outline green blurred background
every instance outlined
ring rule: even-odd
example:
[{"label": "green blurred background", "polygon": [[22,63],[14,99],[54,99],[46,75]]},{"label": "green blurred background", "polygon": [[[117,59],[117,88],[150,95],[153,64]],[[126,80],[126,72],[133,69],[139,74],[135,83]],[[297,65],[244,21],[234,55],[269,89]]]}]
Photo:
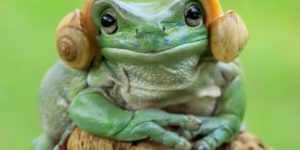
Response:
[{"label": "green blurred background", "polygon": [[[274,147],[278,150],[300,150],[300,144],[300,56],[300,0],[278,0],[274,1],[256,0],[222,0],[224,9],[234,9],[243,17],[248,27],[251,36],[248,44],[241,57],[245,72],[247,81],[248,101],[248,107],[245,119],[249,129],[254,132],[265,141],[266,144]],[[37,108],[37,96],[39,85],[46,71],[58,58],[55,49],[55,30],[56,26],[62,17],[72,10],[81,6],[82,0],[7,0],[0,0],[0,7],[0,115],[0,150],[23,150],[30,148],[30,144],[32,139],[41,133],[41,128]]]}]

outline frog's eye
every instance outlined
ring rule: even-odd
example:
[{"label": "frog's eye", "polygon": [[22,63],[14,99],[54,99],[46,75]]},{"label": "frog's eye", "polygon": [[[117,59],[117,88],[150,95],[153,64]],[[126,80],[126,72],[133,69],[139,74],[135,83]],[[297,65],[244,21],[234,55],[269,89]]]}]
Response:
[{"label": "frog's eye", "polygon": [[107,12],[105,13],[101,16],[101,17],[100,21],[103,29],[106,33],[111,34],[115,32],[116,32],[117,28],[117,21],[115,13],[111,12]]},{"label": "frog's eye", "polygon": [[185,20],[187,24],[187,25],[192,26],[192,27],[197,26],[202,23],[202,13],[200,8],[196,6],[192,6],[188,7],[185,11]]}]

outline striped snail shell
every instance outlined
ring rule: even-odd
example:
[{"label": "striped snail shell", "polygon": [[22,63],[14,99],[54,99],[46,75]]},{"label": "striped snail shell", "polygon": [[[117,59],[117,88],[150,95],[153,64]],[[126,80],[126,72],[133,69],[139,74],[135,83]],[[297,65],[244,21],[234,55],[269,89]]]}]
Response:
[{"label": "striped snail shell", "polygon": [[241,51],[244,47],[248,39],[248,31],[243,21],[239,16],[239,15],[232,11],[230,11],[225,14],[214,21],[210,24],[211,40],[211,47],[212,53],[217,60],[226,63],[228,63],[234,60],[239,55]]},{"label": "striped snail shell", "polygon": [[57,29],[56,38],[56,42],[57,48],[59,55],[66,65],[67,65],[72,68],[79,69],[86,69],[91,63],[94,57],[94,55],[91,44],[83,28],[80,20],[81,18],[81,14],[79,10],[76,11],[71,13],[64,18],[59,25]]}]

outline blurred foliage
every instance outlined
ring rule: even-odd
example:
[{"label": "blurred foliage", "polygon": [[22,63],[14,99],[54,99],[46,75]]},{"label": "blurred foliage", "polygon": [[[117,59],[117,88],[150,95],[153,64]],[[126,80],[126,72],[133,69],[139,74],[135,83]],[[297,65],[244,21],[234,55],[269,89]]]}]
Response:
[{"label": "blurred foliage", "polygon": [[[225,10],[230,9],[236,10],[244,19],[250,31],[250,39],[248,44],[241,57],[246,76],[248,97],[248,107],[245,119],[249,129],[261,137],[267,144],[275,147],[279,150],[296,150],[300,149],[300,132],[299,128],[300,122],[300,117],[298,116],[300,112],[300,68],[300,9],[300,0],[291,0],[287,1],[281,0],[271,1],[253,0],[249,1],[233,0],[224,0],[222,3]],[[30,149],[31,140],[42,132],[38,114],[37,101],[37,92],[41,81],[46,71],[58,58],[55,49],[54,38],[56,26],[62,17],[71,11],[81,6],[83,0],[67,0],[63,1],[53,0],[28,0],[24,1],[14,0],[0,0],[0,48],[1,52],[0,57],[0,135],[0,149],[7,150],[15,150]]]}]

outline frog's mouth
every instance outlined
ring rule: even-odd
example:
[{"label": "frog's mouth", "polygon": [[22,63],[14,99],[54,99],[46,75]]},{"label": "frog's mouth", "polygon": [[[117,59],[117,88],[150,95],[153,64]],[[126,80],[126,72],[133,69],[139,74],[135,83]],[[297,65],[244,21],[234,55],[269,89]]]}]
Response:
[{"label": "frog's mouth", "polygon": [[200,40],[183,44],[180,45],[175,47],[169,48],[165,50],[158,52],[154,52],[146,53],[138,52],[126,49],[115,48],[103,47],[101,51],[102,55],[107,59],[116,61],[133,62],[137,63],[137,62],[158,63],[165,60],[166,61],[176,60],[187,57],[192,55],[196,55],[200,56],[207,48],[208,42],[207,38],[202,40]]}]

